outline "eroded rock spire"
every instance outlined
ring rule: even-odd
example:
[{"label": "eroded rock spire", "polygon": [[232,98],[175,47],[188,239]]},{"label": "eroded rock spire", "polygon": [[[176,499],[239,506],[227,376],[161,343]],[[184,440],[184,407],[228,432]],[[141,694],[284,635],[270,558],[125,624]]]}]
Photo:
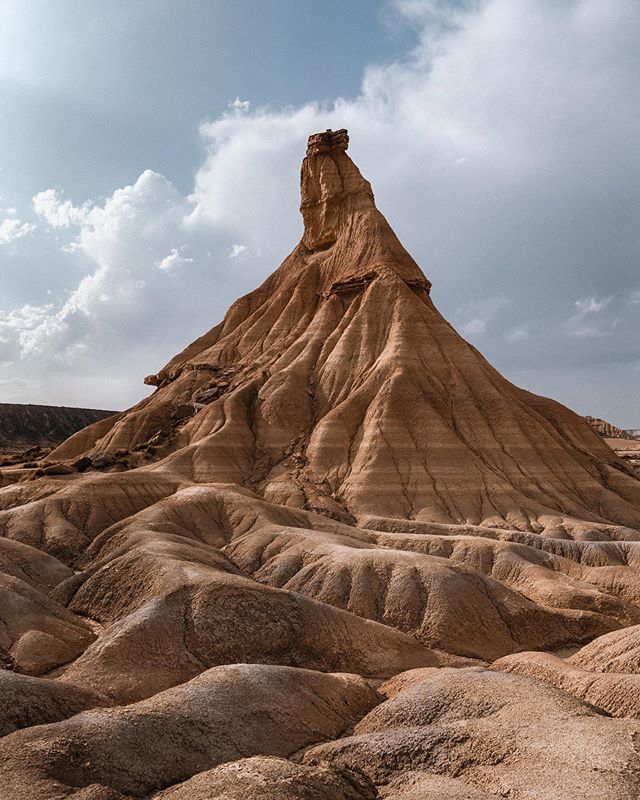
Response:
[{"label": "eroded rock spire", "polygon": [[302,240],[264,284],[233,304],[223,321],[187,347],[149,380],[159,390],[132,409],[69,440],[55,451],[55,459],[126,453],[127,463],[181,475],[179,480],[238,484],[279,505],[314,510],[349,524],[355,521],[370,527],[378,519],[407,519],[443,524],[507,527],[527,531],[574,531],[577,537],[595,525],[640,525],[640,491],[637,480],[583,420],[557,404],[522,391],[503,378],[442,318],[429,297],[430,283],[375,205],[371,187],[347,153],[348,133],[342,129],[311,135],[301,170],[302,213],[305,225]]},{"label": "eroded rock spire", "polygon": [[[375,208],[372,188],[346,153],[349,141],[347,130],[343,129],[334,132],[330,130],[309,136],[307,149],[301,172],[301,210],[305,226],[303,244],[312,251],[328,248],[337,240],[341,223],[346,215],[355,212],[354,199],[361,209],[366,207]],[[345,207],[348,200],[352,201]]]}]

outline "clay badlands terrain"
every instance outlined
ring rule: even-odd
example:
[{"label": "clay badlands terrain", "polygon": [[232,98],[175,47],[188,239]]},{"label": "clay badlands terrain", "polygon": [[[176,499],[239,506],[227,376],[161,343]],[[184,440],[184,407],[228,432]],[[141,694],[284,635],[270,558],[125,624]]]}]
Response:
[{"label": "clay badlands terrain", "polygon": [[15,454],[16,459],[19,455],[34,456],[46,450],[47,452],[77,431],[104,418],[110,416],[115,412],[89,409],[39,405],[0,403],[0,454]]},{"label": "clay badlands terrain", "polygon": [[3,468],[0,496],[0,798],[195,800],[273,798],[277,800],[581,800],[638,800],[640,786],[640,481],[633,465],[619,458],[586,421],[558,403],[529,393],[509,383],[447,323],[430,301],[430,283],[376,208],[371,187],[347,155],[347,131],[312,135],[301,175],[303,239],[264,284],[232,305],[224,320],[145,381],[158,388],[138,405],[73,435],[37,467]]}]

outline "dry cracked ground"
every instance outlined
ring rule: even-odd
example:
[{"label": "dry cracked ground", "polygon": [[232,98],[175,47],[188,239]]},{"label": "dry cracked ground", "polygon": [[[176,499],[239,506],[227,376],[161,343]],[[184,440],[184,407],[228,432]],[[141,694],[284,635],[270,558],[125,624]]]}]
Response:
[{"label": "dry cracked ground", "polygon": [[506,381],[442,318],[430,299],[430,284],[376,208],[370,186],[347,155],[346,130],[311,136],[301,175],[304,234],[301,242],[265,284],[234,304],[223,321],[145,381],[158,388],[136,407],[85,429],[60,445],[43,464],[3,468],[0,510],[0,799],[219,799],[330,800],[636,800],[640,793],[640,486],[635,466],[617,456],[584,420],[556,402],[525,392]]}]

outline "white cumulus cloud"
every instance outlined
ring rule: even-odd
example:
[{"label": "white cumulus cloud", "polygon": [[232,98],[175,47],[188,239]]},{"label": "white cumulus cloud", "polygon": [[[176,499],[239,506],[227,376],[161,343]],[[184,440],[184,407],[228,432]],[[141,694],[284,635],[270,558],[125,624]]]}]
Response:
[{"label": "white cumulus cloud", "polygon": [[0,244],[6,244],[23,237],[32,232],[36,227],[34,224],[22,222],[18,219],[7,217],[0,224]]},{"label": "white cumulus cloud", "polygon": [[230,259],[238,258],[241,255],[247,251],[247,247],[242,244],[234,244],[230,253],[229,256]]},{"label": "white cumulus cloud", "polygon": [[91,202],[86,202],[82,207],[77,207],[69,200],[63,200],[60,192],[53,188],[38,192],[33,198],[32,203],[33,210],[40,217],[52,228],[67,228],[72,225],[79,225],[84,222],[91,209]]},{"label": "white cumulus cloud", "polygon": [[236,112],[249,112],[251,104],[249,100],[241,100],[238,95],[234,100],[229,102],[228,107]]},{"label": "white cumulus cloud", "polygon": [[154,263],[157,268],[169,273],[177,273],[185,265],[193,263],[194,259],[193,258],[181,255],[184,246],[176,248],[172,248],[169,254],[159,261]]}]

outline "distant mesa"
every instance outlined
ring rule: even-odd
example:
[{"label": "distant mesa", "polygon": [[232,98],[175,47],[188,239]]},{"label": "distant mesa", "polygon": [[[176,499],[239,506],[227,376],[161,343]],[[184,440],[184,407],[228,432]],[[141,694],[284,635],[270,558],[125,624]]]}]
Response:
[{"label": "distant mesa", "polygon": [[70,407],[27,404],[0,403],[0,453],[18,453],[34,448],[41,450],[47,450],[56,446],[73,434],[89,425],[112,416],[115,412],[111,411]]},{"label": "distant mesa", "polygon": [[635,471],[636,475],[640,476],[640,430],[624,430],[604,420],[587,416],[586,419],[588,423],[607,443],[614,451],[616,455]]},{"label": "distant mesa", "polygon": [[622,429],[600,418],[590,416],[586,416],[585,418],[588,424],[600,435],[605,438],[628,439],[636,438],[632,435],[632,432]]}]

